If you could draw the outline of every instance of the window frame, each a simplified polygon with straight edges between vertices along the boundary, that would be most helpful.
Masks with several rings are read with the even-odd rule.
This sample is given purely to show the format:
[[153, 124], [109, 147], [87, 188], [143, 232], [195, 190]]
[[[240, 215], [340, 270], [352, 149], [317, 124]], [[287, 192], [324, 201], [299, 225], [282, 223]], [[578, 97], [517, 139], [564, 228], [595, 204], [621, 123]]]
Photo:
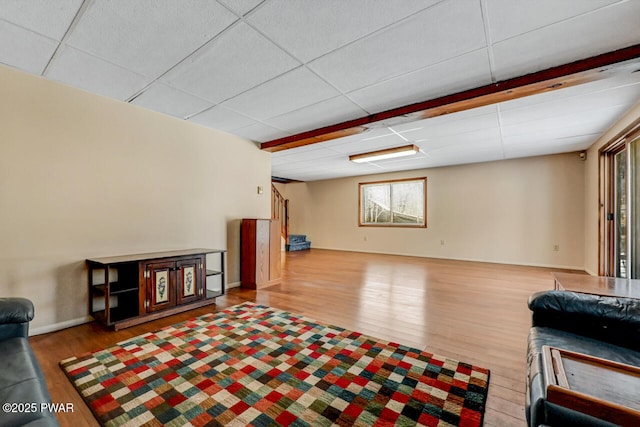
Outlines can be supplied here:
[[[427, 228], [427, 176], [422, 177], [410, 178], [362, 182], [358, 183], [358, 227], [373, 227], [396, 228]], [[423, 186], [423, 222], [414, 224], [410, 223], [405, 224], [401, 223], [375, 223], [363, 222], [363, 189], [370, 185], [376, 185], [387, 184], [391, 187], [397, 183], [404, 183], [408, 182], [421, 182]], [[390, 205], [393, 206], [393, 202], [390, 195]]]

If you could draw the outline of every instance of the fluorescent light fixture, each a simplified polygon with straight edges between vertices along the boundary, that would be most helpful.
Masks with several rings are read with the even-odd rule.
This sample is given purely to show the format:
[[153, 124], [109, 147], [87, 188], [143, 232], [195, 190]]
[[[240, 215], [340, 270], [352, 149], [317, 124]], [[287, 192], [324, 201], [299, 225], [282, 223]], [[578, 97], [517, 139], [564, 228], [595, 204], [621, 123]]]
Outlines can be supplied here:
[[352, 155], [349, 156], [349, 160], [358, 163], [362, 163], [399, 157], [411, 155], [415, 155], [419, 151], [419, 147], [413, 144], [409, 145], [365, 153]]

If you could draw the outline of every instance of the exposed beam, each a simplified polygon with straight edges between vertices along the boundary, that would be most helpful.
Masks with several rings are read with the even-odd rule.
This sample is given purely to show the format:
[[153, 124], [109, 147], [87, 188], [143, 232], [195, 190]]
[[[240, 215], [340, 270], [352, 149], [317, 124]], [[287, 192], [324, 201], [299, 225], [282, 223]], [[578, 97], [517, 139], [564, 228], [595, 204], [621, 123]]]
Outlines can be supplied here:
[[396, 108], [340, 123], [265, 142], [260, 145], [262, 150], [274, 152], [313, 144], [364, 132], [370, 128], [375, 128], [379, 122], [390, 122], [395, 125], [452, 113], [555, 90], [611, 77], [627, 67], [630, 62], [640, 64], [640, 43], [632, 46], [533, 73], [441, 97]]

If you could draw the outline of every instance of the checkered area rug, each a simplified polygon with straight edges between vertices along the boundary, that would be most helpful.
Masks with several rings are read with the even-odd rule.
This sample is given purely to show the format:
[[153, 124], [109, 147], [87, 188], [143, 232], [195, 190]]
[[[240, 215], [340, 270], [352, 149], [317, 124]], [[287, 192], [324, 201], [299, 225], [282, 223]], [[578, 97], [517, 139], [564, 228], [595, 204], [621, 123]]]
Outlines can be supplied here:
[[487, 393], [489, 370], [336, 327], [319, 323], [305, 317], [263, 306], [245, 303], [121, 342], [109, 348], [59, 362], [102, 426], [336, 426], [481, 426]]

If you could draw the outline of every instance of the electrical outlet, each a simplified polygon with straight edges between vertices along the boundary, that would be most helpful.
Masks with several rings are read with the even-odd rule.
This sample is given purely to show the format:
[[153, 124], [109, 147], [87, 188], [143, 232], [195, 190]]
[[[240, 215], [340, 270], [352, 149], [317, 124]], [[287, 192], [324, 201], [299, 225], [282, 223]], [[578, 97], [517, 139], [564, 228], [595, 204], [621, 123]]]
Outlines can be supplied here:
[[363, 238], [366, 243], [367, 240], [367, 236], [363, 236], [365, 237]]
[[553, 246], [553, 250], [555, 251], [559, 251], [560, 249], [559, 250], [559, 246], [560, 245], [556, 244]]
[[444, 240], [440, 240], [440, 244], [443, 245], [445, 244], [445, 241]]

